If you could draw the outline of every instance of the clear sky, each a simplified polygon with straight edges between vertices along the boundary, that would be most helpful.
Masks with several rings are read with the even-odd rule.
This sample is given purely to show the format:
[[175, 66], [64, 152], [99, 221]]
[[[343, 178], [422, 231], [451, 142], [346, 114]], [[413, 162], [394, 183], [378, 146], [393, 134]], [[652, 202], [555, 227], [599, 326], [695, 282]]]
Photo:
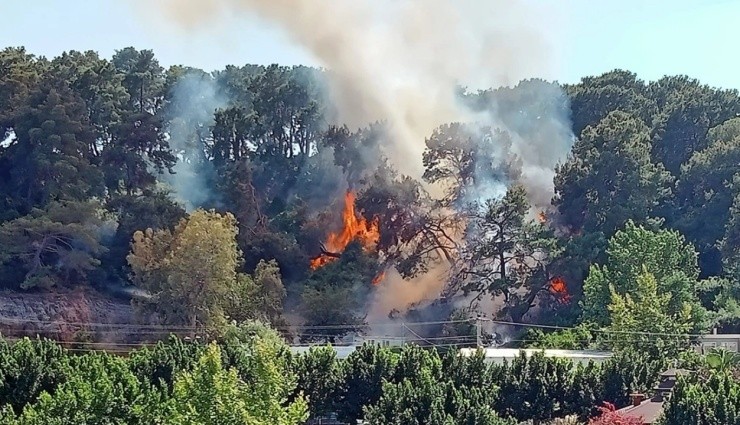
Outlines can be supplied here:
[[[630, 69], [644, 79], [652, 80], [667, 74], [686, 74], [710, 85], [740, 89], [740, 55], [736, 52], [740, 35], [740, 0], [531, 0], [532, 3], [555, 4], [566, 19], [556, 30], [558, 34], [557, 47], [560, 65], [553, 77], [562, 82], [576, 82], [581, 76], [598, 74], [615, 68]], [[66, 50], [95, 50], [109, 58], [116, 49], [128, 46], [152, 49], [163, 65], [184, 64], [210, 70], [222, 68], [227, 64], [268, 63], [317, 65], [311, 56], [299, 46], [292, 45], [276, 27], [255, 20], [233, 19], [218, 23], [221, 27], [190, 34], [159, 28], [151, 22], [163, 18], [146, 10], [146, 1], [133, 3], [129, 0], [0, 0], [0, 47], [24, 45], [31, 53], [52, 57]]]

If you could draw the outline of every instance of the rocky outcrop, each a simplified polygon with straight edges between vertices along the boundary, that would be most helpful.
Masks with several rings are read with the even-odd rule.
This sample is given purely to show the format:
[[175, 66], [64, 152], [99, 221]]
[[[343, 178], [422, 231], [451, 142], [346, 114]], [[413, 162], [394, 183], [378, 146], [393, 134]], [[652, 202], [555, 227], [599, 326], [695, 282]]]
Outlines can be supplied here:
[[8, 291], [0, 292], [0, 332], [5, 338], [30, 337], [40, 336], [71, 343], [86, 343], [90, 346], [113, 344], [131, 344], [160, 338], [160, 329], [137, 323], [130, 301], [116, 298], [90, 289], [80, 288], [73, 290], [56, 289], [46, 292], [14, 292]]

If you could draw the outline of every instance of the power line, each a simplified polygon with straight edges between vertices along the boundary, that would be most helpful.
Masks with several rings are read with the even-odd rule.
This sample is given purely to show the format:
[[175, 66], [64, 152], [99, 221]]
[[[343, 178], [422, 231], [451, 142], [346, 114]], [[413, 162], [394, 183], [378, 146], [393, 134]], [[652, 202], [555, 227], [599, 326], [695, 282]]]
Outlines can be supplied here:
[[[667, 336], [684, 337], [688, 338], [695, 337], [702, 337], [707, 335], [701, 334], [688, 334], [668, 333], [652, 332], [630, 331], [609, 330], [603, 329], [586, 329], [590, 332], [594, 332], [633, 335], [656, 336]], [[569, 327], [550, 325], [527, 324], [515, 322], [496, 320], [493, 319], [481, 318], [482, 320], [498, 324], [508, 325], [521, 327], [540, 328], [562, 330], [571, 330], [578, 329], [575, 327]]]

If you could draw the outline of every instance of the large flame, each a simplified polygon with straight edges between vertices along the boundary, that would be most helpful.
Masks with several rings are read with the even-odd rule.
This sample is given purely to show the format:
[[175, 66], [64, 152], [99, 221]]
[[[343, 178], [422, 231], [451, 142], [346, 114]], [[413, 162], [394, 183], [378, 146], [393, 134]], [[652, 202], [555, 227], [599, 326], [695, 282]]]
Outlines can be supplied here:
[[567, 286], [565, 280], [561, 277], [556, 277], [551, 280], [549, 289], [556, 295], [559, 302], [564, 303], [569, 303], [571, 298], [570, 294], [568, 293]]
[[[372, 249], [377, 245], [380, 236], [379, 227], [377, 220], [368, 221], [363, 217], [358, 215], [355, 210], [355, 201], [356, 197], [354, 193], [348, 191], [345, 196], [342, 217], [343, 226], [339, 232], [333, 232], [329, 234], [324, 245], [325, 249], [330, 253], [339, 254], [346, 248], [348, 244], [354, 240], [358, 240], [365, 249]], [[323, 253], [311, 260], [310, 267], [314, 270], [327, 264], [335, 260], [336, 257]]]

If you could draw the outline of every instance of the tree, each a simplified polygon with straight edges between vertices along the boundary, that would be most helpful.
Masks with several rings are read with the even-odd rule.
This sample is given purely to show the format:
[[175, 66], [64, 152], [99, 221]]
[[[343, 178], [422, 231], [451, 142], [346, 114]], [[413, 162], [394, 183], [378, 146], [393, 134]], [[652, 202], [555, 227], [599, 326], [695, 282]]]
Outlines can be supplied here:
[[135, 232], [131, 252], [128, 258], [134, 283], [151, 294], [151, 298], [141, 306], [146, 310], [153, 310], [167, 323], [187, 325], [193, 329], [203, 327], [212, 328], [223, 323], [226, 298], [232, 291], [236, 283], [237, 270], [240, 260], [240, 254], [236, 245], [237, 225], [232, 214], [221, 215], [212, 211], [197, 210], [178, 224], [172, 232], [166, 229], [156, 231], [150, 230]]
[[152, 347], [135, 350], [128, 359], [129, 367], [139, 381], [145, 384], [159, 387], [167, 394], [171, 394], [176, 375], [184, 371], [191, 371], [204, 352], [202, 344], [191, 341], [185, 341], [172, 335], [165, 341], [159, 341]]
[[25, 103], [15, 108], [13, 116], [8, 119], [13, 131], [13, 137], [7, 147], [3, 148], [3, 156], [9, 166], [4, 172], [10, 198], [9, 207], [19, 215], [27, 214], [33, 207], [42, 208], [53, 200], [87, 201], [90, 197], [103, 195], [102, 172], [92, 161], [89, 147], [95, 143], [95, 132], [91, 123], [83, 100], [63, 82], [48, 76], [26, 96]]
[[[479, 213], [474, 211], [466, 232], [467, 247], [462, 250], [453, 278], [452, 287], [461, 289], [465, 294], [476, 293], [480, 296], [486, 293], [496, 296], [503, 296], [506, 306], [504, 313], [508, 313], [514, 321], [520, 321], [533, 304], [540, 292], [548, 287], [550, 279], [547, 266], [556, 252], [555, 241], [544, 226], [526, 218], [529, 207], [524, 188], [518, 185], [510, 187], [503, 199], [490, 199]], [[520, 291], [524, 287], [526, 292]]]
[[17, 423], [32, 425], [48, 424], [59, 425], [73, 423], [98, 424], [117, 424], [146, 423], [141, 417], [143, 406], [146, 400], [155, 400], [157, 395], [149, 393], [140, 383], [128, 368], [125, 360], [118, 356], [107, 354], [88, 354], [74, 358], [72, 367], [75, 373], [70, 375], [69, 380], [61, 384], [53, 394], [43, 393], [39, 398], [38, 402], [27, 407], [19, 418]]
[[511, 419], [506, 420], [499, 417], [490, 406], [495, 393], [490, 390], [471, 389], [466, 387], [456, 388], [448, 381], [439, 381], [429, 369], [421, 368], [414, 378], [406, 378], [398, 383], [385, 382], [383, 386], [383, 394], [378, 402], [366, 408], [366, 420], [371, 423], [394, 424], [443, 424], [447, 425], [468, 424], [503, 425], [516, 423]]
[[152, 50], [143, 50], [139, 51], [132, 47], [117, 50], [112, 59], [112, 62], [117, 71], [123, 75], [123, 84], [129, 96], [128, 111], [142, 113], [147, 112], [153, 115], [162, 106], [164, 93], [163, 92], [165, 80], [164, 75], [164, 69], [160, 66]]
[[370, 344], [364, 344], [349, 355], [343, 364], [342, 371], [342, 388], [338, 401], [338, 418], [343, 421], [353, 423], [364, 417], [363, 407], [376, 403], [383, 394], [383, 381], [389, 379], [393, 376], [395, 368], [395, 359], [389, 350]]
[[565, 87], [569, 95], [573, 121], [573, 130], [576, 135], [580, 135], [584, 129], [590, 126], [595, 126], [609, 114], [614, 111], [621, 111], [634, 115], [646, 123], [651, 125], [652, 117], [657, 111], [657, 105], [648, 93], [644, 81], [638, 79], [636, 74], [625, 70], [614, 70], [598, 76], [583, 77], [580, 83]]
[[[707, 137], [708, 146], [704, 149], [696, 152], [681, 166], [681, 173], [676, 185], [675, 204], [669, 218], [679, 230], [698, 246], [700, 253], [700, 264], [705, 275], [719, 275], [721, 271], [721, 256], [716, 246], [722, 238], [729, 219], [733, 197], [732, 185], [733, 176], [737, 174], [737, 165], [740, 161], [740, 119], [735, 118], [709, 130]], [[713, 220], [706, 220], [710, 215]]]
[[301, 308], [307, 328], [304, 332], [305, 338], [309, 340], [313, 338], [328, 339], [333, 343], [335, 338], [363, 328], [365, 324], [365, 318], [362, 312], [362, 306], [372, 287], [372, 280], [378, 272], [377, 260], [371, 255], [364, 252], [363, 247], [355, 241], [350, 243], [342, 253], [340, 258], [318, 269], [312, 273], [304, 286], [301, 298], [302, 303]]
[[95, 129], [96, 136], [94, 143], [88, 146], [93, 157], [99, 157], [110, 141], [114, 127], [120, 123], [125, 106], [129, 100], [129, 96], [123, 85], [124, 76], [118, 72], [112, 63], [106, 59], [100, 58], [97, 52], [91, 51], [81, 52], [73, 50], [62, 54], [51, 61], [49, 72], [66, 82], [72, 90], [84, 101], [89, 119]]
[[12, 121], [7, 120], [14, 116], [18, 108], [25, 103], [25, 99], [39, 82], [48, 64], [44, 58], [39, 58], [27, 52], [24, 47], [7, 47], [0, 51], [0, 134], [4, 140], [8, 130], [12, 127]]
[[[444, 204], [462, 206], [466, 203], [478, 201], [477, 197], [486, 191], [502, 190], [508, 181], [516, 181], [521, 171], [521, 161], [511, 152], [512, 144], [511, 135], [502, 131], [489, 128], [480, 129], [459, 123], [453, 123], [434, 130], [432, 136], [425, 141], [426, 147], [423, 155], [424, 171], [423, 179], [428, 182], [442, 184], [446, 191]], [[495, 197], [496, 193], [487, 193], [489, 198]], [[499, 182], [498, 186], [494, 182]]]
[[696, 325], [692, 319], [692, 305], [685, 300], [680, 306], [680, 310], [676, 311], [675, 307], [671, 308], [671, 293], [658, 294], [658, 285], [654, 275], [650, 274], [644, 266], [643, 271], [636, 279], [636, 287], [622, 296], [612, 289], [612, 300], [608, 307], [610, 315], [609, 337], [615, 349], [623, 349], [627, 347], [635, 348], [641, 352], [649, 353], [652, 358], [663, 355], [669, 358], [675, 358], [680, 351], [686, 349], [690, 343], [688, 335]]
[[737, 90], [720, 90], [712, 88], [686, 76], [668, 76], [649, 84], [648, 91], [658, 104], [659, 112], [655, 117], [653, 136], [654, 151], [653, 156], [656, 163], [662, 163], [668, 171], [677, 177], [681, 167], [691, 156], [695, 152], [703, 150], [707, 145], [707, 131], [735, 116], [740, 110], [739, 96]]
[[582, 229], [588, 232], [600, 231], [609, 236], [626, 222], [631, 219], [637, 222], [644, 222], [664, 198], [670, 194], [670, 177], [660, 164], [651, 163], [649, 130], [641, 120], [620, 110], [610, 113], [595, 126], [585, 128], [567, 161], [556, 169], [554, 204], [559, 210], [566, 224], [576, 231]]
[[306, 397], [309, 404], [310, 413], [312, 418], [316, 418], [324, 416], [335, 411], [335, 405], [340, 392], [342, 383], [341, 364], [337, 359], [335, 350], [329, 346], [318, 346], [312, 348], [307, 352], [295, 358], [293, 366], [297, 376], [297, 383], [296, 392], [301, 393]]
[[646, 353], [628, 349], [615, 352], [613, 356], [601, 365], [600, 375], [601, 391], [596, 400], [607, 402], [617, 406], [626, 406], [630, 401], [629, 394], [637, 392], [645, 393], [653, 390], [660, 374], [669, 364], [669, 359], [662, 354], [657, 358], [652, 358], [645, 355]]
[[[698, 303], [698, 275], [697, 254], [693, 247], [677, 232], [669, 230], [652, 230], [648, 227], [640, 226], [630, 221], [609, 240], [607, 251], [607, 259], [605, 265], [593, 265], [584, 285], [583, 316], [585, 320], [604, 325], [608, 324], [611, 316], [606, 308], [612, 298], [610, 286], [617, 295], [633, 293], [638, 289], [638, 276], [645, 270], [653, 276], [657, 283], [657, 291], [658, 295], [670, 294], [670, 314], [679, 314], [687, 303], [692, 306], [692, 316], [701, 313]], [[694, 323], [700, 324], [700, 316], [695, 316]]]
[[672, 393], [671, 398], [664, 410], [662, 423], [666, 425], [693, 424], [704, 425], [737, 424], [740, 419], [740, 393], [737, 382], [729, 373], [714, 372], [706, 379], [692, 377], [679, 379]]
[[106, 210], [115, 217], [117, 224], [114, 236], [106, 243], [109, 250], [102, 260], [102, 265], [108, 272], [109, 276], [123, 280], [127, 278], [130, 272], [126, 258], [131, 249], [131, 242], [135, 232], [141, 229], [150, 229], [154, 230], [173, 229], [178, 222], [186, 216], [185, 210], [174, 202], [165, 191], [146, 191], [130, 196], [124, 194], [110, 197], [105, 204]]
[[26, 406], [35, 402], [40, 394], [45, 393], [53, 394], [59, 385], [68, 380], [73, 374], [69, 367], [69, 359], [67, 353], [56, 343], [49, 340], [33, 340], [24, 338], [10, 345], [5, 341], [0, 341], [0, 402], [0, 406], [9, 405], [16, 413], [20, 413]]
[[221, 353], [217, 345], [210, 344], [193, 371], [182, 373], [176, 380], [174, 385], [171, 412], [166, 423], [179, 424], [258, 424], [297, 425], [307, 419], [307, 406], [305, 401], [300, 397], [288, 405], [284, 405], [286, 379], [270, 357], [272, 350], [265, 342], [257, 340], [254, 344], [254, 355], [258, 357], [256, 361], [255, 380], [249, 383], [240, 380], [236, 370], [232, 369], [225, 370], [221, 362]]
[[231, 302], [226, 313], [229, 318], [239, 322], [247, 320], [263, 320], [275, 326], [280, 326], [284, 325], [282, 317], [283, 307], [283, 302], [286, 296], [286, 291], [283, 285], [278, 265], [275, 261], [259, 261], [253, 277], [242, 273], [237, 276], [237, 282], [231, 297]]
[[22, 274], [20, 288], [49, 287], [64, 283], [85, 284], [87, 274], [100, 265], [99, 257], [107, 251], [99, 242], [102, 223], [98, 213], [99, 207], [95, 202], [63, 202], [51, 202], [43, 209], [35, 209], [28, 215], [0, 225], [0, 265], [15, 269], [8, 272]]
[[112, 139], [103, 151], [101, 160], [106, 172], [105, 179], [106, 185], [112, 193], [124, 193], [130, 196], [137, 194], [144, 190], [153, 188], [157, 182], [156, 174], [161, 174], [167, 171], [171, 173], [176, 161], [175, 157], [164, 134], [164, 124], [159, 116], [144, 112], [125, 113], [121, 121], [112, 128]]
[[567, 388], [569, 375], [572, 365], [569, 361], [555, 358], [545, 358], [543, 351], [529, 356], [525, 352], [518, 356], [509, 364], [500, 365], [493, 373], [498, 376], [497, 381], [500, 387], [500, 394], [495, 403], [496, 411], [503, 415], [514, 417], [520, 421], [532, 420], [538, 423], [544, 420], [551, 419], [558, 415], [558, 406], [566, 406]]
[[740, 282], [740, 175], [736, 175], [733, 181], [733, 185], [735, 196], [730, 211], [730, 215], [725, 228], [725, 232], [723, 237], [719, 244], [721, 251], [725, 269], [728, 276], [738, 282]]

